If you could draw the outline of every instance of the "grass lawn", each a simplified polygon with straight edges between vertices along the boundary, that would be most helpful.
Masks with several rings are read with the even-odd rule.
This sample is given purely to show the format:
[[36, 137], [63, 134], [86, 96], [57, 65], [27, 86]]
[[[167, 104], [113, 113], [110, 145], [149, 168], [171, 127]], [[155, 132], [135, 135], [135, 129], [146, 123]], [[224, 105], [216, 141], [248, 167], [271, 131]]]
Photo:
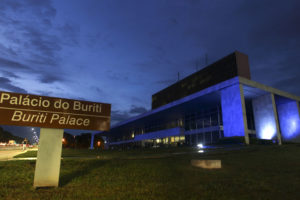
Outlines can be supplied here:
[[[187, 147], [181, 147], [179, 148], [173, 147], [169, 148], [165, 148], [145, 149], [139, 149], [120, 151], [122, 150], [101, 150], [93, 149], [95, 150], [85, 149], [62, 149], [62, 158], [83, 157], [91, 158], [99, 156], [102, 159], [123, 158], [127, 159], [128, 158], [140, 158], [153, 156], [157, 157], [158, 156], [162, 157], [174, 153], [193, 152], [196, 150], [195, 149]], [[16, 156], [15, 157], [15, 158], [19, 158], [36, 157], [37, 155], [37, 151], [28, 150], [26, 153], [20, 154]]]
[[[241, 200], [246, 199], [295, 200], [300, 199], [300, 145], [289, 144], [280, 147], [273, 145], [247, 147], [240, 150], [218, 150], [202, 154], [190, 148], [144, 150], [126, 151], [122, 152], [116, 151], [107, 151], [103, 152], [86, 150], [63, 150], [63, 156], [68, 157], [80, 155], [100, 155], [98, 159], [63, 159], [61, 164], [60, 187], [34, 190], [32, 186], [35, 166], [35, 161], [18, 161], [0, 162], [0, 199], [20, 199], [24, 200], [35, 199], [109, 199], [113, 200], [122, 199], [131, 200], [158, 199], [184, 199], [188, 200], [193, 199], [234, 199]], [[190, 164], [191, 159], [222, 159], [222, 169], [216, 170], [210, 170], [193, 167]], [[179, 152], [187, 152], [182, 154]]]

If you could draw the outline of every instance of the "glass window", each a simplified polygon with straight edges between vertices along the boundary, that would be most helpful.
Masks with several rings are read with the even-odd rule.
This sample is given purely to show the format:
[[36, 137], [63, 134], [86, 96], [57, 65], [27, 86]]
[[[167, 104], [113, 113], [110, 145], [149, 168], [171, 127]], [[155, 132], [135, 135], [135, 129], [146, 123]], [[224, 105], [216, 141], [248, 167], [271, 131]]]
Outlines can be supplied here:
[[174, 137], [171, 137], [171, 143], [175, 142], [175, 141]]
[[180, 136], [180, 141], [185, 141], [185, 136]]

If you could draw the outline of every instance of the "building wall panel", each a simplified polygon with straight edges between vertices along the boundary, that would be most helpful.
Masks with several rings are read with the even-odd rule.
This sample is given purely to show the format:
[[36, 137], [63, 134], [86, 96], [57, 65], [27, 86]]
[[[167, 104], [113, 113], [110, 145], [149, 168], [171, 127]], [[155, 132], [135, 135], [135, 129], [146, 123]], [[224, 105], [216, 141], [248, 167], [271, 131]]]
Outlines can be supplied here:
[[271, 94], [267, 94], [254, 99], [252, 100], [253, 105], [254, 121], [255, 121], [256, 133], [257, 138], [262, 139], [270, 139], [268, 140], [276, 139], [277, 130], [276, 129], [276, 121], [273, 108]]
[[300, 122], [299, 105], [297, 101], [289, 99], [285, 99], [284, 101], [281, 99], [277, 98], [276, 100], [279, 122], [283, 141], [285, 141], [300, 142]]
[[244, 119], [246, 116], [243, 112], [243, 107], [242, 100], [243, 96], [241, 93], [240, 86], [241, 85], [238, 84], [231, 86], [221, 90], [221, 99], [222, 113], [223, 125], [224, 133], [224, 137], [241, 136], [245, 136], [245, 130], [247, 129], [245, 126]]

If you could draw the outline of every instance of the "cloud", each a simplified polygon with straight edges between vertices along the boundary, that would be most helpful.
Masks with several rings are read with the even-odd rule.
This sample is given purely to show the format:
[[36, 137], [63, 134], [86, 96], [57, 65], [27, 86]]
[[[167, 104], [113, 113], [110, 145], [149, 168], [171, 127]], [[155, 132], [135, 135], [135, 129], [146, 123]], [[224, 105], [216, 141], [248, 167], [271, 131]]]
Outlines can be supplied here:
[[173, 79], [167, 79], [165, 80], [155, 81], [155, 83], [165, 85], [170, 85], [176, 82], [177, 80], [175, 82], [175, 79], [171, 80]]
[[111, 113], [111, 124], [114, 125], [127, 119], [131, 117], [131, 116], [128, 112], [124, 111], [112, 110]]
[[0, 42], [0, 52], [2, 56], [17, 56], [17, 51], [14, 50], [10, 47], [6, 47], [2, 44]]
[[276, 82], [274, 85], [274, 87], [281, 89], [285, 88], [284, 89], [288, 92], [291, 92], [300, 96], [300, 93], [298, 89], [299, 81], [299, 76], [294, 76], [290, 77], [278, 80]]
[[[49, 72], [38, 69], [38, 70], [31, 68], [25, 64], [7, 59], [3, 58], [0, 57], [0, 67], [5, 69], [7, 70], [1, 70], [4, 75], [13, 78], [20, 79], [20, 77], [16, 75], [15, 71], [20, 71], [29, 73], [34, 75], [34, 74], [39, 76], [38, 81], [39, 79], [41, 83], [51, 83], [59, 81], [64, 81], [64, 80], [61, 76], [54, 73]], [[13, 70], [14, 71], [9, 71], [9, 70]]]
[[52, 74], [47, 74], [41, 73], [40, 81], [43, 83], [52, 83], [60, 81], [64, 81], [64, 79], [58, 75]]
[[0, 56], [0, 66], [5, 68], [12, 69], [19, 69], [23, 70], [25, 69], [27, 70], [31, 68], [29, 67], [28, 66], [18, 62], [14, 61], [4, 58], [1, 58]]
[[97, 94], [102, 95], [103, 95], [103, 90], [96, 86], [91, 86], [91, 90], [95, 91]]
[[12, 72], [3, 70], [1, 71], [4, 75], [4, 76], [12, 78], [17, 78], [15, 79], [20, 78], [19, 76]]
[[147, 109], [145, 107], [132, 105], [130, 110], [129, 113], [132, 114], [141, 114], [147, 112]]
[[21, 2], [12, 0], [2, 0], [0, 6], [1, 9], [3, 10], [7, 9], [11, 9], [15, 11], [21, 8], [22, 7]]
[[1, 0], [0, 7], [3, 10], [10, 10], [14, 12], [24, 12], [24, 10], [28, 10], [28, 12], [30, 12], [34, 13], [34, 15], [38, 16], [41, 18], [45, 18], [49, 17], [52, 18], [56, 16], [56, 10], [52, 5], [51, 0], [42, 0], [44, 1], [34, 0], [21, 1], [13, 0]]
[[64, 39], [62, 42], [65, 44], [69, 45], [73, 45], [78, 46], [79, 44], [79, 39], [78, 41], [80, 30], [80, 26], [76, 24], [68, 22], [62, 26], [58, 27], [58, 31], [59, 30], [61, 34]]
[[141, 103], [143, 103], [143, 100], [140, 98], [135, 96], [131, 96], [130, 100], [131, 98], [131, 101], [136, 102], [140, 104]]
[[55, 21], [57, 11], [53, 6], [51, 0], [45, 0], [41, 1], [35, 0], [22, 1], [10, 0], [0, 1], [0, 35], [4, 36], [0, 40], [0, 67], [5, 69], [4, 75], [16, 79], [20, 79], [21, 77], [12, 75], [20, 71], [28, 77], [32, 76], [31, 80], [35, 80], [44, 84], [48, 84], [65, 81], [64, 74], [64, 69], [61, 64], [62, 60], [62, 50], [65, 48], [79, 43], [78, 40], [80, 27], [74, 23]]
[[109, 79], [121, 81], [127, 81], [129, 80], [129, 76], [128, 78], [127, 74], [122, 73], [113, 71], [111, 70], [107, 70], [106, 73], [107, 74]]
[[35, 94], [38, 94], [44, 96], [52, 96], [53, 98], [53, 92], [41, 90], [37, 90], [36, 89]]
[[[270, 78], [270, 85], [274, 87], [300, 96], [300, 92], [299, 88], [300, 82], [299, 76], [300, 78], [300, 72], [299, 68], [300, 64], [297, 53], [291, 53], [286, 56], [285, 56], [275, 65], [276, 67], [272, 69], [272, 65], [268, 68], [266, 68], [270, 70], [265, 72], [265, 76], [273, 76], [271, 77]], [[278, 77], [276, 78], [271, 79], [273, 78], [272, 77]]]
[[27, 91], [19, 87], [13, 85], [11, 81], [7, 78], [3, 77], [0, 77], [0, 88], [13, 92], [20, 93], [27, 93]]
[[36, 27], [27, 25], [23, 27], [23, 36], [29, 41], [25, 45], [38, 52], [39, 52], [46, 57], [55, 59], [56, 53], [58, 53], [62, 48], [60, 44], [59, 38], [55, 35], [50, 35], [37, 28]]
[[145, 107], [141, 106], [138, 106], [132, 105], [130, 109], [128, 110], [112, 110], [111, 113], [111, 124], [114, 125], [118, 123], [128, 119], [130, 118], [146, 112], [148, 111]]
[[32, 52], [32, 55], [31, 53], [30, 58], [26, 58], [26, 62], [28, 62], [35, 66], [46, 67], [59, 67], [59, 65], [60, 59], [58, 58], [49, 57], [48, 55], [36, 54], [38, 53]]

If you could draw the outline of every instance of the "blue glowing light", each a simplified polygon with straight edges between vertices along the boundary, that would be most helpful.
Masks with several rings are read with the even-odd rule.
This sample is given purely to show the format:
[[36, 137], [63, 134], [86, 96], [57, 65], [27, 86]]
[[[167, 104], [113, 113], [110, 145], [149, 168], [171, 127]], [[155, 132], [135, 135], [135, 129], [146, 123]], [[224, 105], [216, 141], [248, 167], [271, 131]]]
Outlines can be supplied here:
[[290, 127], [291, 131], [291, 132], [295, 132], [297, 129], [297, 124], [295, 119], [292, 119], [291, 122], [291, 127], [290, 125], [291, 129]]
[[287, 139], [291, 139], [295, 137], [300, 134], [299, 125], [299, 116], [297, 120], [297, 117], [295, 116], [285, 116], [285, 117], [280, 124], [281, 124], [282, 129], [282, 133], [283, 137]]
[[257, 138], [262, 139], [271, 140], [276, 138], [277, 131], [276, 122], [272, 99], [270, 94], [267, 94], [254, 99], [253, 99], [252, 103], [253, 107], [253, 111], [255, 123], [256, 134]]
[[241, 96], [239, 85], [238, 84], [230, 87], [224, 88], [226, 89], [221, 90], [221, 99], [222, 113], [223, 125], [224, 133], [224, 137], [241, 136], [245, 136], [245, 130], [243, 118], [243, 114]]
[[267, 124], [262, 128], [261, 139], [268, 139], [268, 140], [273, 138], [275, 136], [276, 132], [276, 128], [270, 123]]
[[300, 119], [297, 104], [297, 102], [293, 100], [287, 99], [284, 100], [286, 101], [281, 101], [277, 106], [281, 132], [283, 140], [293, 140], [300, 137], [300, 128], [299, 123], [300, 125]]

